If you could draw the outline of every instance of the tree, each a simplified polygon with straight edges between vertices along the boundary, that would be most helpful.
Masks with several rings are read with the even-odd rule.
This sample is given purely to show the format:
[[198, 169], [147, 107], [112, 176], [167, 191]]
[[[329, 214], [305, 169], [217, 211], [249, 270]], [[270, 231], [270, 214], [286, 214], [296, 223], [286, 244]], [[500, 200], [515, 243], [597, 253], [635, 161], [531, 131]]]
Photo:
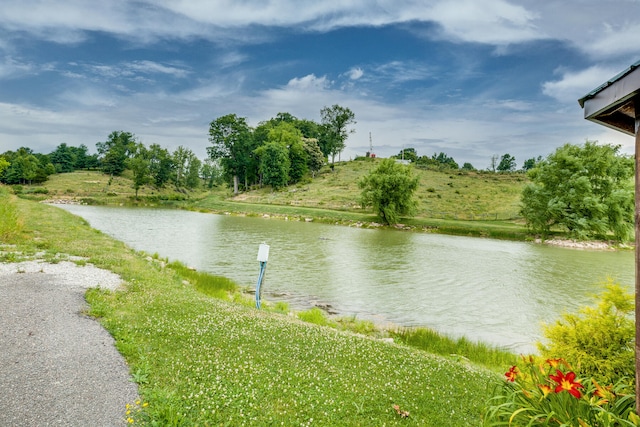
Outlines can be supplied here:
[[474, 171], [476, 170], [471, 163], [467, 162], [465, 162], [462, 167], [461, 169], [467, 171]]
[[496, 154], [495, 154], [491, 156], [489, 170], [495, 173], [498, 165], [499, 164], [498, 159], [499, 161], [499, 156]]
[[321, 120], [322, 128], [320, 141], [321, 141], [320, 147], [326, 156], [331, 156], [332, 160], [332, 167], [335, 162], [335, 156], [343, 151], [346, 145], [345, 142], [349, 134], [355, 132], [354, 128], [349, 130], [349, 126], [356, 123], [354, 113], [348, 108], [340, 106], [336, 104], [331, 107], [324, 107], [321, 111]]
[[219, 184], [222, 180], [222, 173], [223, 173], [218, 161], [210, 160], [212, 159], [208, 158], [203, 161], [200, 173], [204, 181], [207, 188], [210, 189], [214, 186]]
[[56, 149], [56, 150], [49, 154], [50, 161], [55, 167], [57, 173], [65, 173], [72, 172], [76, 169], [75, 167], [77, 160], [74, 150], [65, 143], [61, 143]]
[[633, 230], [634, 218], [634, 194], [633, 190], [634, 158], [618, 154], [621, 146], [599, 145], [595, 142], [588, 141], [582, 146], [567, 144], [559, 148], [546, 159], [541, 161], [528, 173], [532, 182], [524, 188], [521, 199], [522, 207], [521, 212], [528, 226], [533, 232], [547, 235], [554, 226], [566, 229], [573, 238], [587, 238], [606, 237], [608, 233], [612, 233], [615, 239], [622, 241], [629, 238]]
[[188, 160], [187, 164], [185, 182], [186, 187], [190, 189], [197, 189], [200, 185], [200, 172], [202, 165], [202, 163], [192, 151], [187, 160]]
[[133, 187], [135, 191], [135, 197], [137, 200], [139, 189], [150, 181], [150, 167], [149, 152], [142, 143], [136, 143], [131, 156], [125, 162], [128, 169], [130, 169], [133, 175]]
[[157, 144], [151, 144], [149, 148], [149, 172], [154, 184], [157, 188], [162, 188], [170, 179], [174, 170], [175, 166], [173, 159], [168, 150]]
[[312, 177], [315, 178], [315, 173], [321, 169], [325, 162], [324, 157], [317, 142], [317, 139], [313, 138], [307, 138], [303, 137], [303, 146], [307, 154], [307, 162], [308, 167], [312, 174]]
[[395, 156], [393, 156], [394, 158], [407, 160], [413, 163], [417, 162], [418, 158], [417, 152], [415, 148], [411, 147], [407, 147], [409, 148], [404, 148]]
[[135, 149], [136, 143], [134, 135], [129, 132], [119, 131], [114, 131], [109, 136], [107, 141], [103, 142], [98, 142], [96, 145], [98, 153], [100, 157], [103, 173], [111, 175], [120, 175], [126, 168], [125, 162]]
[[234, 194], [238, 193], [240, 180], [244, 180], [246, 189], [248, 185], [249, 174], [253, 165], [255, 164], [254, 153], [255, 146], [251, 131], [244, 118], [237, 117], [234, 113], [218, 118], [210, 123], [209, 136], [209, 141], [213, 145], [207, 148], [207, 152], [212, 160], [220, 159], [223, 168], [228, 178], [232, 179], [233, 183]]
[[522, 170], [526, 172], [532, 169], [536, 166], [536, 164], [542, 160], [542, 156], [538, 156], [538, 158], [531, 158], [526, 160], [523, 164]]
[[3, 173], [10, 165], [9, 161], [7, 160], [2, 156], [0, 156], [0, 177], [1, 177]]
[[497, 167], [497, 171], [502, 172], [511, 172], [515, 171], [516, 167], [517, 166], [515, 157], [514, 157], [507, 153], [502, 156], [500, 162]]
[[260, 159], [260, 166], [259, 170], [262, 177], [262, 182], [266, 185], [271, 185], [275, 190], [286, 186], [289, 180], [290, 159], [287, 148], [282, 142], [273, 140], [268, 142], [255, 150]]
[[387, 224], [393, 224], [397, 223], [400, 215], [412, 215], [416, 205], [413, 195], [418, 185], [418, 178], [413, 176], [412, 168], [398, 163], [393, 159], [383, 159], [377, 168], [361, 179], [358, 184], [362, 190], [361, 197], [361, 203], [363, 207], [372, 206], [377, 215]]

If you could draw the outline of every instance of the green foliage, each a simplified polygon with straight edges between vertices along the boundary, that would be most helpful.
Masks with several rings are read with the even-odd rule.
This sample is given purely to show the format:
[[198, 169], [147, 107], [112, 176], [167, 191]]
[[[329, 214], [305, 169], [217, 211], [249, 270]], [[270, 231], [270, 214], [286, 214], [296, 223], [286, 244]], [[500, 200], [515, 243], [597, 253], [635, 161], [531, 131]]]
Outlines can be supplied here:
[[107, 141], [97, 143], [96, 146], [100, 159], [102, 169], [105, 174], [117, 176], [121, 175], [126, 168], [126, 161], [136, 149], [136, 141], [134, 135], [129, 132], [119, 131], [113, 131], [108, 137]]
[[563, 314], [562, 319], [551, 325], [544, 325], [543, 329], [548, 344], [539, 343], [538, 347], [544, 357], [551, 358], [562, 357], [575, 368], [580, 375], [592, 377], [603, 383], [612, 383], [624, 377], [633, 378], [635, 374], [634, 344], [635, 340], [635, 325], [633, 317], [634, 307], [634, 296], [611, 280], [605, 284], [605, 290], [598, 298], [596, 307], [584, 307], [576, 314]]
[[34, 184], [41, 183], [47, 180], [48, 176], [55, 173], [55, 167], [51, 164], [48, 156], [41, 154], [34, 153], [30, 148], [22, 147], [15, 152], [10, 151], [3, 153], [0, 159], [0, 182], [11, 185], [14, 184]]
[[153, 183], [157, 188], [161, 188], [168, 182], [175, 167], [173, 160], [173, 158], [166, 149], [157, 144], [151, 144], [149, 147], [149, 173]]
[[256, 152], [260, 159], [260, 172], [262, 176], [263, 184], [272, 186], [275, 190], [286, 186], [289, 180], [289, 172], [291, 164], [287, 148], [284, 144], [278, 141], [270, 141], [258, 148]]
[[531, 356], [524, 358], [520, 366], [513, 365], [505, 375], [505, 381], [489, 401], [483, 420], [483, 426], [553, 426], [612, 427], [637, 426], [640, 419], [634, 411], [635, 399], [633, 388], [626, 383], [621, 381], [605, 386], [592, 379], [577, 378], [575, 373], [563, 359], [548, 359], [541, 363]]
[[393, 224], [397, 223], [400, 215], [411, 215], [416, 205], [413, 195], [418, 185], [418, 178], [414, 176], [410, 167], [399, 164], [393, 159], [384, 159], [371, 173], [363, 177], [357, 184], [362, 189], [361, 198], [362, 207], [372, 206], [377, 215], [387, 224]]
[[233, 182], [234, 193], [238, 193], [238, 184], [243, 181], [246, 188], [248, 185], [251, 172], [254, 167], [254, 162], [253, 153], [256, 147], [255, 141], [253, 136], [245, 118], [239, 117], [234, 114], [229, 114], [219, 117], [210, 123], [209, 134], [209, 139], [211, 146], [207, 148], [207, 152], [212, 160], [220, 159], [220, 163], [224, 171], [227, 178]]
[[332, 164], [335, 163], [335, 156], [343, 151], [345, 147], [345, 141], [349, 134], [356, 131], [348, 126], [356, 124], [355, 115], [349, 108], [343, 107], [335, 104], [330, 107], [323, 107], [321, 111], [321, 119], [320, 148], [325, 156], [331, 156], [332, 160]]
[[516, 170], [516, 166], [517, 166], [515, 157], [514, 157], [507, 153], [502, 156], [500, 162], [497, 167], [497, 171], [502, 172], [512, 172]]
[[547, 235], [553, 226], [559, 226], [569, 231], [571, 236], [577, 238], [605, 237], [611, 232], [616, 240], [622, 241], [629, 238], [633, 230], [634, 204], [633, 183], [631, 179], [634, 174], [634, 162], [631, 157], [619, 155], [620, 146], [599, 145], [595, 142], [586, 141], [585, 146], [565, 145], [557, 150], [545, 160], [539, 162], [529, 173], [532, 182], [522, 192], [522, 207], [521, 212], [531, 230], [536, 233]]

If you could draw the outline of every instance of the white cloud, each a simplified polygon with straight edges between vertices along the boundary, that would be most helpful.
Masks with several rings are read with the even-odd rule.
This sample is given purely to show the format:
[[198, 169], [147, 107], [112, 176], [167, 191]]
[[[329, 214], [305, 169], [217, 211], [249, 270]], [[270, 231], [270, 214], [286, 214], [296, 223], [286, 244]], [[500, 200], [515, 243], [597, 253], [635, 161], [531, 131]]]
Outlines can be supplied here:
[[347, 72], [348, 77], [352, 80], [357, 80], [361, 78], [364, 74], [364, 71], [359, 67], [354, 67]]
[[562, 71], [560, 80], [544, 82], [542, 85], [542, 90], [544, 94], [564, 103], [575, 102], [580, 98], [599, 86], [617, 74], [621, 70], [597, 65], [583, 70], [575, 71]]
[[293, 78], [287, 83], [287, 87], [296, 91], [313, 92], [320, 91], [326, 89], [331, 85], [326, 76], [324, 76], [317, 78], [314, 74], [310, 74], [301, 78]]

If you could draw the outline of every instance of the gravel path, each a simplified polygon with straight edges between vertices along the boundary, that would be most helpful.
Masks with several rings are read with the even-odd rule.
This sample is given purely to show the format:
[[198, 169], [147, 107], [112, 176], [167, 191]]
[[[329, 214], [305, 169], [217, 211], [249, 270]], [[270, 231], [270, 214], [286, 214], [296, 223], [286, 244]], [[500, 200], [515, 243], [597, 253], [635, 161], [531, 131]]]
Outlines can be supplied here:
[[90, 265], [81, 267], [69, 261], [51, 264], [34, 261], [0, 265], [0, 427], [23, 426], [125, 426], [125, 405], [137, 400], [137, 387], [130, 379], [127, 365], [114, 346], [114, 340], [98, 322], [82, 314], [87, 305], [84, 299], [84, 292], [91, 287], [117, 288], [122, 282], [117, 275]]

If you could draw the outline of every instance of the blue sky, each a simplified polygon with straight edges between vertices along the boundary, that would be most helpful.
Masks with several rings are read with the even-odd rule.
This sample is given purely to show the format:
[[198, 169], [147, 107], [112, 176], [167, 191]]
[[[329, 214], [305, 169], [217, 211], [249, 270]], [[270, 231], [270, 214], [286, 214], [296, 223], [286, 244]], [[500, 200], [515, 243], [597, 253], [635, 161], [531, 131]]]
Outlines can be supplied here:
[[146, 145], [156, 143], [173, 151], [181, 144], [205, 158], [210, 121], [229, 112], [246, 118], [252, 127], [284, 111], [297, 117], [320, 121], [320, 109], [335, 104], [350, 108], [356, 115], [355, 132], [348, 138], [343, 160], [366, 154], [371, 134], [374, 153], [383, 158], [397, 153], [404, 147], [414, 147], [420, 156], [445, 152], [460, 163], [469, 162], [479, 169], [488, 168], [492, 155], [512, 154], [520, 167], [527, 158], [547, 155], [565, 143], [581, 144], [587, 139], [622, 145], [624, 152], [632, 153], [633, 138], [586, 121], [576, 100], [640, 59], [640, 0], [566, 0], [562, 1], [450, 0], [309, 1], [305, 0], [111, 0], [105, 3], [88, 0], [4, 0], [0, 16], [0, 153], [26, 146], [47, 154], [61, 143], [87, 145], [91, 151], [114, 130], [130, 131]]

